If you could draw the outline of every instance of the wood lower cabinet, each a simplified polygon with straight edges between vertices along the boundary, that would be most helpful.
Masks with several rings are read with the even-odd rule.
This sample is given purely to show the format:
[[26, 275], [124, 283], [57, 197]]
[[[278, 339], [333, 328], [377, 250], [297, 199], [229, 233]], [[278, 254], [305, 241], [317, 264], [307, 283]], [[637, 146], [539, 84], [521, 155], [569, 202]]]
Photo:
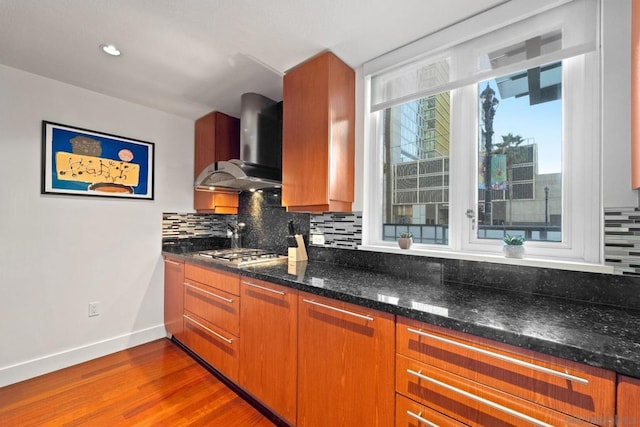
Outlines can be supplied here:
[[397, 345], [396, 386], [399, 393], [464, 422], [473, 425], [487, 425], [488, 419], [483, 417], [497, 417], [500, 412], [507, 418], [498, 418], [509, 425], [521, 425], [522, 419], [518, 421], [502, 409], [498, 409], [464, 394], [470, 393], [493, 402], [503, 408], [512, 408], [518, 413], [527, 415], [554, 425], [573, 422], [587, 424], [596, 420], [604, 425], [612, 425], [615, 408], [615, 376], [613, 372], [511, 346], [400, 317], [397, 320]]
[[183, 286], [184, 304], [183, 320], [184, 324], [184, 332], [182, 342], [193, 351], [219, 371], [233, 381], [237, 381], [239, 361], [240, 319], [239, 275], [194, 265], [186, 263], [185, 268], [185, 278]]
[[165, 286], [164, 289], [164, 321], [165, 327], [168, 333], [179, 340], [182, 340], [183, 326], [183, 294], [184, 272], [184, 262], [166, 257], [164, 261]]
[[299, 298], [298, 351], [298, 409], [297, 426], [316, 426], [349, 427], [353, 426], [384, 427], [394, 425], [394, 315], [301, 292]]
[[640, 379], [628, 377], [622, 375], [618, 375], [617, 392], [616, 425], [621, 427], [625, 426], [629, 427], [634, 426], [640, 426]]
[[298, 303], [297, 290], [256, 279], [241, 277], [240, 294], [242, 302], [240, 316], [240, 327], [242, 334], [240, 349], [239, 385], [293, 426], [296, 422], [297, 350], [297, 323]]
[[[194, 179], [209, 165], [214, 162], [239, 158], [240, 150], [240, 136], [239, 119], [219, 112], [212, 112], [200, 118], [195, 123], [194, 172]], [[235, 214], [238, 209], [238, 194], [234, 192], [218, 191], [211, 192], [194, 190], [194, 207], [197, 212], [206, 213]]]
[[355, 101], [355, 72], [332, 53], [326, 52], [310, 59], [285, 73], [283, 84], [283, 125], [282, 160], [283, 168], [282, 203], [288, 211], [309, 212], [351, 212], [354, 194]]
[[291, 425], [306, 426], [404, 426], [409, 427], [470, 425], [498, 427], [534, 425], [543, 426], [630, 426], [640, 424], [640, 379], [630, 378], [605, 370], [485, 339], [351, 304], [228, 272], [167, 258], [165, 262], [165, 324], [169, 333]]

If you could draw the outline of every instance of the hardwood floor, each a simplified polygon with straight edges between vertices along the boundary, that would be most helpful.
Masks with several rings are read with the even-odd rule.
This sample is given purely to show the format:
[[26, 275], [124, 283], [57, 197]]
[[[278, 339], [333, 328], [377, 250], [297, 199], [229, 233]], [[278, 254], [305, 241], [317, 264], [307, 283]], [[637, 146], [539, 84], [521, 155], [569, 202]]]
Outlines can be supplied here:
[[168, 339], [163, 339], [19, 383], [0, 388], [0, 426], [112, 426], [116, 425], [157, 426], [191, 426], [251, 427], [274, 426], [271, 422]]

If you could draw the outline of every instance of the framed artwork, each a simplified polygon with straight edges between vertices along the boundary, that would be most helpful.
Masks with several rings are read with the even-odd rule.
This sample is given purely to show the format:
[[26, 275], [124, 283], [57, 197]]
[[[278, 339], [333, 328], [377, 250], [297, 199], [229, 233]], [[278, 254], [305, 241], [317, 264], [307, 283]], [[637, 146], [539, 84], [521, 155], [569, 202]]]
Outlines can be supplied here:
[[153, 143], [55, 123], [42, 121], [42, 194], [56, 194], [90, 196], [141, 199], [154, 200], [154, 147]]

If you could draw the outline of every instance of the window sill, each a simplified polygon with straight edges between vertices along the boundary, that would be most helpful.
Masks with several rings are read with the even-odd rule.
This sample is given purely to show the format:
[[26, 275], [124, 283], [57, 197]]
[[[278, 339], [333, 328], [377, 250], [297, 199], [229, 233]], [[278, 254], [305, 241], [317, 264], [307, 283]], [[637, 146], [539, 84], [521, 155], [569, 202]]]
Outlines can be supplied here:
[[579, 262], [566, 260], [553, 260], [527, 256], [521, 259], [507, 258], [500, 254], [485, 254], [448, 251], [444, 250], [440, 251], [421, 249], [401, 249], [396, 246], [368, 245], [360, 245], [357, 249], [368, 251], [431, 257], [437, 258], [454, 259], [502, 264], [536, 267], [595, 273], [614, 274], [614, 269], [612, 266]]

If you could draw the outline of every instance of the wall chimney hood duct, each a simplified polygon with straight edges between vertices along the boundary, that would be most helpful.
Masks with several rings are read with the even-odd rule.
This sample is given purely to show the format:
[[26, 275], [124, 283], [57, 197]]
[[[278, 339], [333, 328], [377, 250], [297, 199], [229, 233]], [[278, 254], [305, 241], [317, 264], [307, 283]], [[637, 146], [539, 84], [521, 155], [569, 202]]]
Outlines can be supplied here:
[[196, 178], [195, 185], [196, 190], [209, 191], [216, 189], [222, 189], [238, 191], [253, 190], [268, 188], [277, 188], [281, 186], [282, 170], [282, 102], [277, 102], [256, 93], [246, 93], [241, 96], [240, 139], [240, 158], [212, 163]]

